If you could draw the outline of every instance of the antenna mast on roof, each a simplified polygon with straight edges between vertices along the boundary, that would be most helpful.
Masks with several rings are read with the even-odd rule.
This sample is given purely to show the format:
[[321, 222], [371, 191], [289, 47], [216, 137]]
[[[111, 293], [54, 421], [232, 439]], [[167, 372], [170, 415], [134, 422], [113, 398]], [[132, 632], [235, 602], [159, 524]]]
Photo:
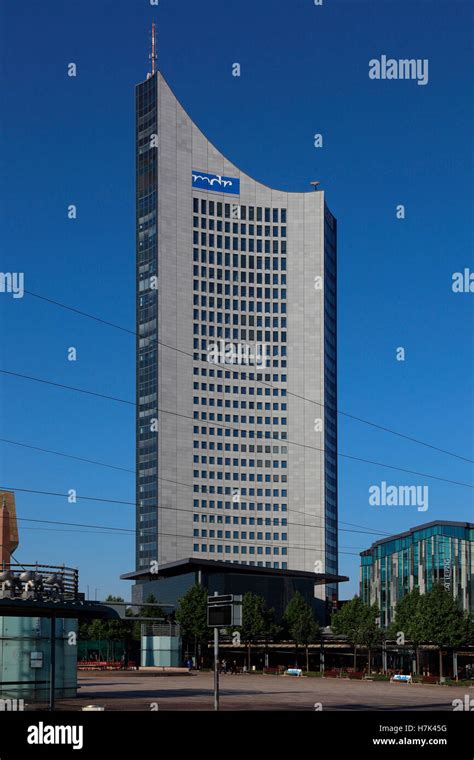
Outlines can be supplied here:
[[156, 70], [157, 53], [156, 52], [156, 26], [154, 22], [152, 23], [151, 46], [151, 54], [148, 56], [151, 61], [151, 74], [148, 76], [152, 76], [155, 74]]

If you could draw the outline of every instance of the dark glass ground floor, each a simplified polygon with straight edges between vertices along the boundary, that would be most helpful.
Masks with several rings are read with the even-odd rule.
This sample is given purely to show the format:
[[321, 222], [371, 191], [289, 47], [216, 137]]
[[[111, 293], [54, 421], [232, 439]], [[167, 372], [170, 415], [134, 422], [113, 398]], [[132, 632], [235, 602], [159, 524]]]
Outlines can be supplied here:
[[[178, 606], [179, 600], [193, 584], [199, 584], [206, 588], [209, 595], [220, 594], [244, 595], [247, 591], [262, 596], [266, 601], [268, 607], [274, 609], [276, 622], [280, 621], [288, 604], [296, 592], [300, 593], [306, 601], [313, 609], [315, 617], [322, 626], [329, 624], [332, 611], [337, 602], [336, 595], [337, 583], [348, 580], [345, 576], [257, 567], [239, 564], [188, 559], [159, 567], [158, 573], [142, 571], [121, 576], [123, 579], [134, 580], [135, 584], [132, 588], [132, 603], [139, 605], [143, 604], [149, 595], [153, 594], [166, 613], [170, 612]], [[319, 598], [321, 588], [325, 588], [328, 598], [324, 599]]]

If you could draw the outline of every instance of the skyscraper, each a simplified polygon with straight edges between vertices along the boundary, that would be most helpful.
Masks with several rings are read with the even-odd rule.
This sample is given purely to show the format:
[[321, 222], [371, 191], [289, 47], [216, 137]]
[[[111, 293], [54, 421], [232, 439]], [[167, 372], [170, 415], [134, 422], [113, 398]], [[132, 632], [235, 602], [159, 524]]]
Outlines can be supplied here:
[[[337, 437], [336, 220], [327, 208], [323, 191], [289, 192], [269, 188], [241, 171], [214, 147], [183, 109], [160, 72], [154, 72], [136, 88], [137, 250], [137, 519], [136, 570], [192, 557], [250, 564], [263, 567], [337, 573]], [[335, 594], [334, 586], [326, 588], [326, 596]]]

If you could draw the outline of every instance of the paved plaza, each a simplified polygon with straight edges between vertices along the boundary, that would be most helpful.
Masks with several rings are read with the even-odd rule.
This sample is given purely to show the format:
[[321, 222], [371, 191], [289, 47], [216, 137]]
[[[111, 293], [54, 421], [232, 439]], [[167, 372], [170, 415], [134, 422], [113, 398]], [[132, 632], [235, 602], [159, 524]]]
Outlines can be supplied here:
[[[453, 699], [464, 699], [466, 694], [474, 698], [474, 688], [364, 681], [354, 681], [343, 679], [322, 679], [318, 677], [299, 677], [243, 674], [239, 675], [224, 675], [220, 677], [221, 691], [220, 706], [222, 710], [259, 710], [314, 711], [320, 703], [323, 710], [378, 710], [391, 711], [398, 710], [421, 711], [434, 710], [453, 711]], [[213, 673], [154, 674], [102, 672], [78, 674], [78, 698], [58, 701], [57, 709], [80, 710], [83, 706], [91, 704], [103, 706], [108, 710], [213, 710]]]

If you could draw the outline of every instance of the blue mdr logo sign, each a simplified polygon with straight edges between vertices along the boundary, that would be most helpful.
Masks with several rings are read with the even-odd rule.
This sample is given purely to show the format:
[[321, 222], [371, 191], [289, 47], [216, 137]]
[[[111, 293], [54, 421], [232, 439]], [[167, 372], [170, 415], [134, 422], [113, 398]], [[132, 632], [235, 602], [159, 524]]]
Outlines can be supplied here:
[[232, 194], [240, 194], [240, 179], [213, 174], [203, 173], [205, 172], [192, 171], [192, 187], [196, 189]]

